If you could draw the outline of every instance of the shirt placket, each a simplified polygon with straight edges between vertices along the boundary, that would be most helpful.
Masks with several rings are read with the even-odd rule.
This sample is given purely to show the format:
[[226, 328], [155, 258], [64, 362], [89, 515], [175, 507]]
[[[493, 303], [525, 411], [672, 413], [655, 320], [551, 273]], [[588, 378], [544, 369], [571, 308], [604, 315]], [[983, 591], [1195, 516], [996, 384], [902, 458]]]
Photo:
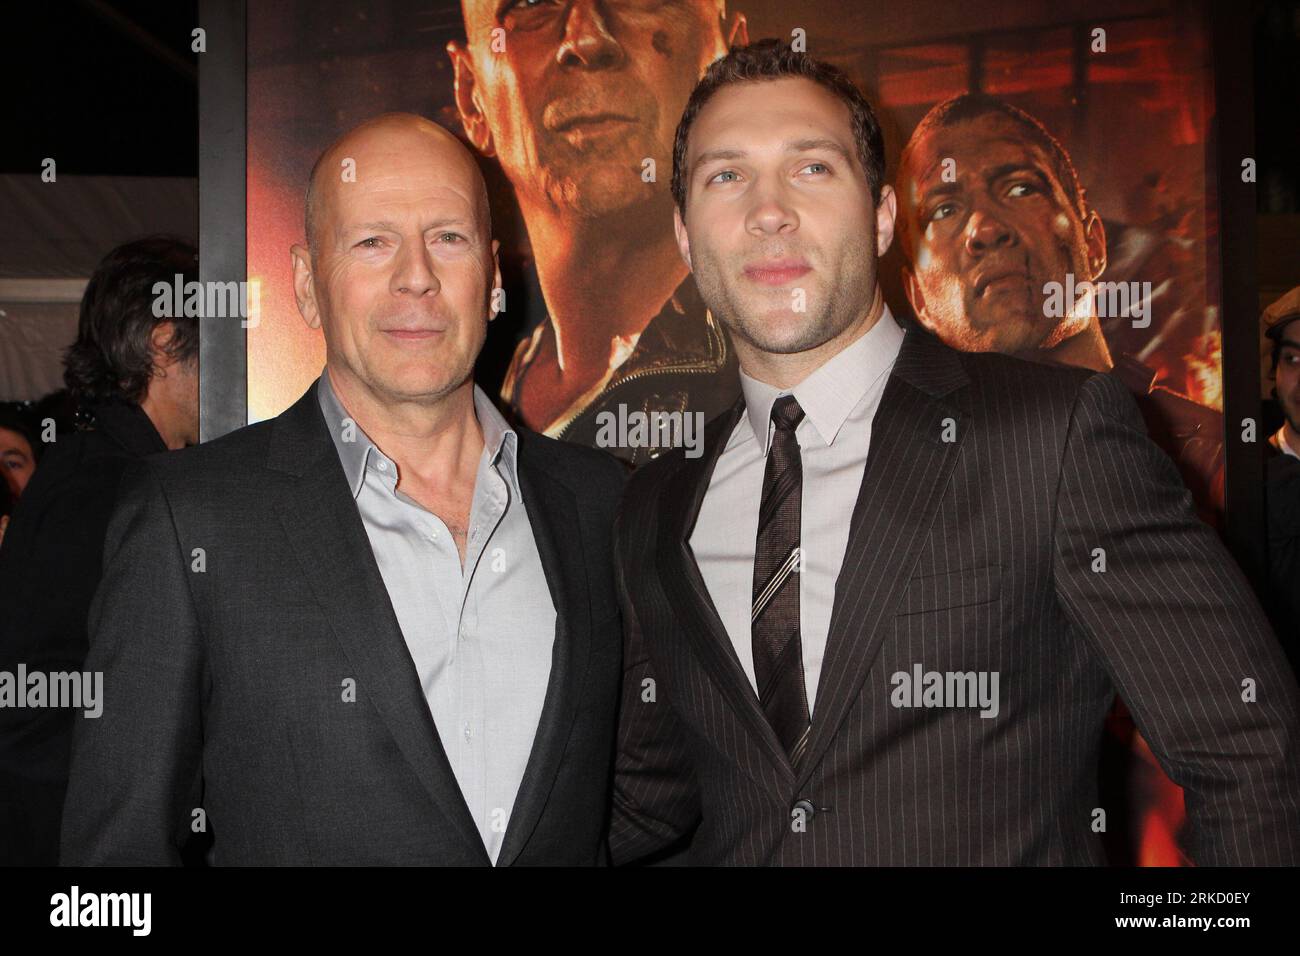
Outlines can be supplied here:
[[493, 828], [495, 807], [491, 806], [488, 758], [488, 704], [484, 695], [486, 665], [478, 628], [479, 621], [477, 569], [485, 548], [506, 509], [506, 494], [501, 476], [489, 465], [482, 469], [477, 480], [467, 534], [465, 561], [460, 575], [461, 591], [454, 634], [456, 646], [458, 695], [460, 699], [461, 730], [461, 746], [466, 768], [476, 783], [476, 792], [470, 806], [489, 847], [502, 834]]

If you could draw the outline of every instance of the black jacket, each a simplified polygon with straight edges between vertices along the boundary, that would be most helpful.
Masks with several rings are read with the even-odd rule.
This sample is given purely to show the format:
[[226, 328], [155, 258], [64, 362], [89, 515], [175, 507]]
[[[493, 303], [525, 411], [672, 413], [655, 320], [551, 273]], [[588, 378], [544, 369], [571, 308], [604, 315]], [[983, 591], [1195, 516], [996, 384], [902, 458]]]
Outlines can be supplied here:
[[1269, 608], [1277, 634], [1282, 642], [1296, 675], [1300, 677], [1300, 459], [1276, 451], [1271, 444], [1266, 446], [1266, 492], [1269, 580]]
[[[87, 649], [86, 622], [88, 609], [100, 579], [105, 530], [114, 507], [122, 473], [134, 461], [167, 448], [146, 414], [135, 404], [112, 404], [95, 408], [93, 428], [58, 437], [42, 459], [14, 513], [0, 549], [0, 670], [13, 674], [22, 662], [28, 671], [61, 672], [81, 670]], [[59, 825], [67, 778], [73, 712], [66, 709], [25, 709], [0, 707], [0, 865], [55, 865], [58, 855]]]
[[[62, 839], [64, 864], [175, 864], [200, 807], [213, 834], [213, 863], [241, 865], [486, 865], [491, 862], [449, 765], [313, 387], [281, 416], [191, 449], [153, 459], [124, 481], [123, 498], [108, 532], [104, 581], [91, 612], [91, 649], [86, 665], [105, 672], [103, 716], [78, 719]], [[612, 571], [611, 528], [625, 470], [602, 452], [570, 446], [519, 429], [517, 472], [557, 616], [551, 674], [537, 732], [497, 865], [603, 863], [621, 658], [621, 629]], [[355, 679], [356, 705], [340, 705], [340, 684]]]

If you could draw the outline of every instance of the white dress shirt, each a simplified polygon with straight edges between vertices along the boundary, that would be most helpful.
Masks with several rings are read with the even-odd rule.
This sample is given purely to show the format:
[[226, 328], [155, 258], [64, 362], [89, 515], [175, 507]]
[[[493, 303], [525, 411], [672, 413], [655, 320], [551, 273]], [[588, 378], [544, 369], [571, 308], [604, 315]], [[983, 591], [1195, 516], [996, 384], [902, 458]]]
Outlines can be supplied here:
[[455, 541], [442, 519], [398, 489], [398, 468], [351, 420], [331, 386], [328, 372], [321, 375], [318, 397], [446, 755], [490, 857], [495, 864], [537, 731], [550, 675], [556, 613], [519, 487], [517, 468], [517, 436], [478, 386], [473, 386], [474, 405], [485, 443], [477, 471], [463, 567]]
[[740, 372], [745, 408], [716, 464], [689, 542], [702, 576], [747, 677], [757, 694], [752, 651], [751, 620], [754, 560], [764, 471], [772, 433], [771, 406], [778, 397], [792, 393], [806, 414], [796, 429], [802, 462], [801, 546], [806, 561], [800, 579], [800, 631], [805, 685], [811, 713], [816, 708], [816, 693], [829, 630], [835, 586], [847, 547], [850, 520], [859, 492], [870, 445], [873, 419], [905, 334], [887, 308], [873, 327], [790, 390], [780, 390]]

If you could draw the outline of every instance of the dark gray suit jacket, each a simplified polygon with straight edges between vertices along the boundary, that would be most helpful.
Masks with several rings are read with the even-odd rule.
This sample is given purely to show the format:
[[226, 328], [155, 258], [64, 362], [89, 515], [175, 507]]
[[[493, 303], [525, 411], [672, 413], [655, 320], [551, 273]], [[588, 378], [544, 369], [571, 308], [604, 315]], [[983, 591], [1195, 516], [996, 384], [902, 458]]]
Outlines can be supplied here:
[[[198, 808], [203, 808], [214, 836], [215, 862], [223, 864], [489, 864], [489, 858], [449, 766], [313, 388], [281, 416], [195, 448], [146, 460], [127, 480], [108, 534], [103, 582], [91, 610], [88, 669], [104, 671], [104, 711], [99, 719], [78, 718], [62, 837], [62, 862], [73, 864], [173, 864]], [[519, 481], [557, 613], [551, 677], [534, 744], [497, 865], [603, 863], [621, 654], [621, 629], [612, 573], [611, 526], [625, 470], [613, 458], [518, 429]], [[342, 703], [342, 681], [356, 681], [356, 703]]]
[[[14, 673], [21, 662], [31, 671], [54, 673], [81, 670], [88, 649], [87, 614], [99, 581], [107, 526], [116, 504], [120, 479], [132, 461], [168, 450], [146, 413], [136, 404], [115, 403], [96, 407], [93, 427], [61, 436], [48, 451], [26, 489], [0, 549], [0, 670]], [[4, 708], [0, 708], [0, 866], [52, 866], [58, 862], [61, 818], [68, 773], [75, 710], [60, 708]]]
[[[615, 529], [626, 628], [625, 677], [610, 846], [616, 863], [637, 859], [697, 827], [689, 854], [692, 862], [714, 864], [1094, 864], [1104, 861], [1098, 825], [1097, 758], [1104, 717], [1118, 690], [1167, 773], [1185, 789], [1194, 860], [1201, 864], [1292, 864], [1300, 860], [1300, 734], [1296, 687], [1283, 655], [1242, 575], [1212, 532], [1197, 520], [1173, 462], [1150, 441], [1132, 399], [1113, 376], [1033, 364], [994, 354], [961, 354], [916, 328], [909, 329], [874, 420], [871, 446], [840, 575], [806, 756], [793, 768], [763, 715], [714, 607], [687, 543], [717, 458], [741, 412], [740, 405], [709, 425], [703, 457], [666, 454], [633, 475]], [[893, 675], [918, 665], [937, 672], [999, 672], [999, 714], [986, 719], [973, 707], [895, 707]]]

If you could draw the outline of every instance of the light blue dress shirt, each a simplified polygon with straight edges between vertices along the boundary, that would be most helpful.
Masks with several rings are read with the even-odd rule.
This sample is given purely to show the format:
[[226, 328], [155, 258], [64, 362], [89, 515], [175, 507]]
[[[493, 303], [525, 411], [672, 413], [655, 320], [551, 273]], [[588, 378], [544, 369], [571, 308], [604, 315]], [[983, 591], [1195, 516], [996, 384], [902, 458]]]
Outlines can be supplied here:
[[327, 370], [319, 380], [318, 397], [446, 755], [491, 859], [496, 862], [537, 729], [550, 676], [556, 613], [520, 490], [517, 468], [517, 436], [480, 388], [474, 385], [474, 407], [485, 441], [475, 483], [463, 567], [454, 538], [443, 520], [398, 489], [399, 469], [352, 420], [333, 389]]

